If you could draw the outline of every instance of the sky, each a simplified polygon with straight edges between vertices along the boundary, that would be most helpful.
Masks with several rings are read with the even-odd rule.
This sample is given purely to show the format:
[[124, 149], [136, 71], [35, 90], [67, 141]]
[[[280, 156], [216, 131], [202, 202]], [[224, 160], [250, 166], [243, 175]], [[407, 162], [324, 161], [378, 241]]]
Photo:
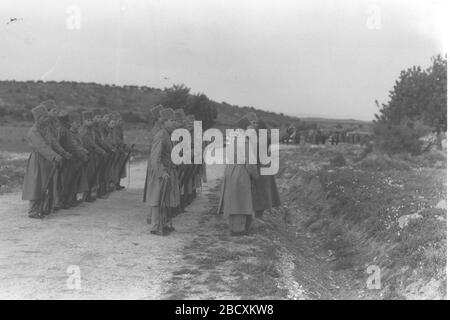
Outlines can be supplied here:
[[428, 66], [432, 56], [447, 51], [448, 7], [445, 1], [421, 0], [351, 0], [83, 0], [0, 0], [0, 80], [60, 80], [146, 86], [161, 88], [182, 83], [190, 87], [193, 93], [202, 92], [215, 101], [248, 106], [292, 115], [371, 120], [376, 110], [375, 99], [384, 103], [400, 71], [413, 65]]

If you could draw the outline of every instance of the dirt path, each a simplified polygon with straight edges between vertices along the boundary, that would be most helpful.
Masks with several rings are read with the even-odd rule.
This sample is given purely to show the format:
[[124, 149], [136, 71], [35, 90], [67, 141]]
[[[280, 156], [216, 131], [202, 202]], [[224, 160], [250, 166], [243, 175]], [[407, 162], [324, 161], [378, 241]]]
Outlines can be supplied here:
[[[76, 299], [80, 298], [93, 299], [99, 298], [152, 299], [164, 298], [164, 283], [169, 280], [182, 258], [182, 247], [193, 239], [196, 226], [206, 202], [208, 190], [216, 186], [220, 168], [214, 167], [209, 168], [210, 182], [204, 187], [205, 191], [192, 205], [189, 212], [179, 216], [174, 220], [178, 231], [167, 237], [150, 236], [145, 214], [146, 209], [141, 200], [142, 189], [146, 167], [146, 163], [142, 162], [132, 166], [130, 186], [126, 190], [114, 193], [106, 200], [98, 200], [93, 203], [84, 203], [78, 207], [68, 210], [62, 210], [41, 221], [28, 218], [26, 214], [27, 202], [20, 200], [21, 193], [7, 194], [0, 197], [0, 216], [2, 221], [0, 225], [0, 298]], [[81, 281], [81, 290], [68, 289], [67, 282], [70, 275], [79, 266]]]
[[[223, 166], [207, 166], [208, 181], [195, 201], [174, 220], [176, 231], [167, 237], [150, 236], [146, 218], [146, 208], [141, 200], [146, 166], [146, 162], [132, 164], [130, 184], [124, 191], [113, 193], [107, 200], [98, 200], [93, 203], [83, 203], [79, 207], [60, 211], [41, 221], [28, 218], [26, 214], [27, 203], [21, 200], [20, 193], [0, 195], [0, 298], [37, 299], [197, 299], [234, 299], [247, 298], [251, 299], [282, 298], [297, 299], [330, 298], [332, 293], [319, 282], [327, 281], [316, 262], [289, 249], [289, 242], [282, 236], [286, 231], [280, 216], [271, 214], [264, 220], [255, 220], [250, 236], [230, 237], [225, 219], [216, 215]], [[79, 269], [81, 289], [74, 288], [71, 273]]]

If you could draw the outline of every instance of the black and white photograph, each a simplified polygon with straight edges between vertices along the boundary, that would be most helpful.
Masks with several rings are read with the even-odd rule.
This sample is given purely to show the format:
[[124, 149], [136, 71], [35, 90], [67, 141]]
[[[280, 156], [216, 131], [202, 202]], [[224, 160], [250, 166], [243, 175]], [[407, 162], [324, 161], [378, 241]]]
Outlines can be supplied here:
[[[0, 5], [0, 300], [169, 300], [177, 304], [166, 313], [180, 318], [240, 315], [281, 315], [273, 301], [312, 300], [447, 300], [447, 54], [450, 42], [450, 2], [443, 0], [85, 0], [1, 0]], [[221, 300], [247, 302], [223, 304]]]

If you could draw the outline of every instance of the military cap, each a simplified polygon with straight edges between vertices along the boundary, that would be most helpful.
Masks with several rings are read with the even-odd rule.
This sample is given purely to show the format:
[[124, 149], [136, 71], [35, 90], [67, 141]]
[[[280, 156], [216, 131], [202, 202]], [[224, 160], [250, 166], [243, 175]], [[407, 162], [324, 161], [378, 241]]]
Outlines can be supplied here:
[[98, 122], [102, 121], [102, 116], [100, 114], [96, 114], [95, 116], [94, 114], [93, 120], [94, 122]]
[[61, 122], [62, 123], [68, 123], [70, 122], [70, 118], [68, 113], [66, 111], [64, 114], [60, 114], [59, 113], [58, 118]]
[[181, 108], [177, 108], [179, 109], [174, 110], [174, 120], [181, 120], [185, 119], [185, 114], [183, 109]]
[[59, 110], [57, 114], [57, 115], [59, 118], [68, 117], [68, 113], [69, 114], [67, 110], [60, 108], [59, 109]]
[[36, 121], [41, 117], [48, 114], [48, 112], [44, 105], [41, 104], [31, 109], [31, 112], [33, 115], [34, 120]]
[[168, 108], [160, 110], [159, 115], [160, 120], [163, 122], [167, 121], [168, 120], [173, 120], [174, 116], [174, 112], [172, 108]]
[[93, 120], [93, 112], [91, 111], [83, 111], [82, 114], [82, 120], [84, 121], [89, 120]]
[[49, 111], [53, 109], [58, 109], [58, 107], [55, 102], [54, 100], [50, 99], [45, 101], [44, 101], [40, 104], [45, 107], [47, 111]]
[[112, 112], [114, 113], [110, 114], [110, 119], [117, 120], [123, 119], [122, 118], [119, 112], [115, 111], [117, 112]]
[[165, 108], [161, 105], [158, 105], [150, 109], [150, 111], [152, 115], [152, 117], [156, 119], [157, 118], [159, 118], [159, 112]]

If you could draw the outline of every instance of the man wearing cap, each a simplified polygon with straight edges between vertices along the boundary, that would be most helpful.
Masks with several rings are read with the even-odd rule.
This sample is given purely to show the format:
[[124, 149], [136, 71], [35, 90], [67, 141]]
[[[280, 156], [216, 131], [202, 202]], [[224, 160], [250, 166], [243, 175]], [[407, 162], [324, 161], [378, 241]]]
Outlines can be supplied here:
[[[261, 218], [265, 210], [280, 206], [281, 202], [275, 179], [274, 175], [260, 175], [261, 167], [267, 166], [262, 164], [261, 164], [259, 156], [259, 132], [257, 131], [258, 140], [257, 149], [257, 162], [258, 176], [259, 178], [254, 180], [252, 191], [253, 209], [254, 209], [256, 218]], [[252, 124], [248, 127], [256, 130], [263, 129], [269, 130], [264, 121], [257, 118], [256, 115], [249, 115], [249, 120]], [[270, 132], [267, 132], [267, 149], [270, 150]]]
[[107, 153], [95, 143], [95, 139], [93, 129], [93, 115], [92, 111], [83, 111], [82, 116], [83, 124], [80, 130], [80, 134], [83, 147], [89, 151], [89, 160], [86, 169], [86, 174], [88, 178], [88, 182], [89, 190], [85, 192], [83, 200], [90, 202], [95, 200], [91, 193], [98, 183], [96, 173], [98, 165], [102, 159], [106, 159]]
[[113, 138], [114, 145], [117, 150], [117, 160], [114, 167], [113, 172], [114, 173], [113, 178], [114, 186], [115, 190], [121, 190], [126, 188], [120, 185], [120, 180], [126, 177], [126, 171], [127, 153], [131, 151], [130, 147], [127, 146], [124, 139], [123, 126], [123, 120], [120, 113], [116, 112], [112, 114], [112, 119], [109, 124], [112, 131], [111, 133]]
[[109, 191], [108, 181], [109, 179], [107, 170], [110, 166], [110, 162], [114, 160], [115, 152], [114, 148], [110, 142], [109, 137], [109, 128], [103, 119], [103, 117], [99, 115], [99, 110], [95, 110], [98, 114], [94, 116], [93, 121], [93, 125], [92, 130], [95, 144], [106, 152], [106, 156], [101, 158], [97, 159], [95, 175], [96, 174], [96, 198], [107, 199]]
[[30, 156], [27, 163], [27, 167], [24, 180], [22, 195], [22, 200], [29, 200], [29, 207], [28, 214], [30, 218], [41, 218], [46, 214], [50, 213], [52, 204], [53, 176], [56, 167], [62, 163], [62, 157], [52, 149], [48, 136], [48, 132], [47, 128], [50, 124], [50, 119], [45, 106], [41, 104], [31, 110], [34, 118], [35, 123], [28, 132], [27, 139], [32, 149]]
[[179, 186], [176, 168], [171, 159], [171, 153], [173, 146], [170, 135], [176, 128], [177, 124], [173, 121], [173, 110], [169, 108], [160, 111], [159, 115], [162, 128], [158, 131], [153, 140], [150, 156], [150, 169], [147, 190], [147, 203], [150, 207], [151, 223], [151, 233], [157, 235], [167, 235], [167, 233], [174, 230], [170, 217], [172, 211], [178, 208], [180, 199], [179, 196]]
[[120, 168], [125, 156], [119, 140], [118, 132], [117, 127], [118, 126], [117, 115], [114, 113], [103, 116], [104, 125], [108, 128], [108, 135], [104, 138], [109, 145], [111, 145], [112, 151], [111, 159], [108, 168], [108, 190], [110, 191], [119, 190], [117, 186], [120, 180]]
[[[245, 147], [245, 163], [238, 163], [237, 158], [238, 152], [228, 152], [232, 149], [227, 148], [227, 163], [225, 167], [224, 176], [221, 195], [218, 208], [218, 214], [222, 213], [228, 218], [230, 231], [231, 235], [243, 235], [248, 233], [254, 216], [254, 212], [252, 196], [252, 187], [254, 183], [259, 177], [257, 165], [249, 162], [252, 149], [250, 143], [254, 143], [243, 132], [250, 123], [248, 119], [244, 117], [244, 119], [240, 119], [236, 124], [236, 128], [241, 130], [237, 131], [237, 136], [233, 139], [229, 140], [228, 144], [234, 144], [233, 150], [238, 150], [239, 147]], [[243, 138], [245, 142], [245, 145], [238, 144]]]
[[70, 153], [73, 155], [72, 159], [67, 160], [64, 167], [62, 168], [61, 177], [62, 188], [60, 194], [60, 199], [62, 208], [66, 209], [74, 205], [74, 194], [76, 194], [78, 189], [78, 184], [75, 182], [79, 180], [79, 178], [82, 171], [81, 169], [83, 164], [88, 161], [88, 151], [80, 144], [75, 135], [71, 130], [71, 127], [69, 115], [67, 111], [59, 111], [58, 117], [60, 124], [60, 138], [61, 146]]
[[[184, 211], [185, 206], [187, 206], [188, 189], [186, 188], [188, 184], [189, 180], [189, 173], [192, 168], [192, 164], [187, 164], [181, 163], [183, 164], [176, 165], [176, 168], [179, 182], [180, 196], [180, 211]], [[186, 121], [186, 117], [183, 108], [179, 108], [174, 111], [174, 121], [176, 122], [177, 128], [185, 127]]]
[[58, 167], [54, 176], [53, 191], [53, 211], [57, 211], [59, 209], [63, 206], [61, 194], [62, 188], [63, 188], [62, 177], [63, 172], [72, 158], [72, 154], [61, 145], [61, 141], [62, 133], [61, 134], [62, 126], [60, 120], [58, 116], [63, 110], [52, 100], [47, 100], [44, 104], [49, 111], [48, 112], [50, 118], [49, 135], [49, 140], [50, 138], [52, 148], [60, 155], [63, 157], [62, 165]]
[[[160, 117], [159, 115], [160, 111], [164, 109], [161, 105], [157, 105], [150, 110], [153, 120], [153, 126], [149, 134], [150, 139], [149, 148], [149, 153], [151, 153], [152, 143], [154, 138], [158, 132], [162, 127], [163, 123], [161, 122]], [[148, 180], [151, 166], [150, 157], [149, 157], [147, 165], [146, 178], [144, 187], [143, 198], [143, 202], [146, 203]], [[151, 218], [150, 215], [147, 219], [147, 223], [151, 223]]]
[[86, 154], [87, 160], [82, 162], [79, 172], [78, 178], [73, 182], [76, 187], [76, 191], [73, 195], [71, 200], [69, 200], [71, 205], [75, 205], [78, 204], [77, 198], [77, 194], [83, 194], [89, 190], [89, 186], [87, 172], [87, 168], [89, 164], [89, 150], [83, 147], [83, 143], [81, 139], [80, 131], [81, 121], [81, 113], [74, 111], [69, 113], [70, 131], [77, 144], [81, 147], [87, 152]]
[[[197, 164], [193, 162], [196, 157], [195, 151], [198, 151], [194, 147], [194, 139], [195, 139], [193, 131], [194, 129], [194, 123], [195, 119], [194, 115], [190, 115], [189, 118], [188, 128], [191, 133], [192, 142], [191, 143], [191, 150], [192, 160], [191, 162], [188, 180], [186, 182], [185, 188], [187, 196], [187, 204], [190, 204], [196, 197], [196, 189], [201, 187], [201, 180], [202, 170], [203, 164]], [[200, 152], [205, 148], [206, 142], [204, 142]]]
[[[97, 131], [99, 142], [98, 144], [108, 153], [107, 160], [100, 166], [99, 171], [99, 182], [98, 197], [102, 197], [106, 198], [109, 192], [113, 191], [111, 184], [113, 181], [114, 172], [113, 171], [113, 165], [119, 156], [118, 151], [116, 148], [112, 131], [113, 129], [110, 123], [112, 123], [111, 117], [109, 114], [105, 114], [103, 117], [99, 116], [97, 123]], [[95, 123], [95, 116], [94, 121]]]

